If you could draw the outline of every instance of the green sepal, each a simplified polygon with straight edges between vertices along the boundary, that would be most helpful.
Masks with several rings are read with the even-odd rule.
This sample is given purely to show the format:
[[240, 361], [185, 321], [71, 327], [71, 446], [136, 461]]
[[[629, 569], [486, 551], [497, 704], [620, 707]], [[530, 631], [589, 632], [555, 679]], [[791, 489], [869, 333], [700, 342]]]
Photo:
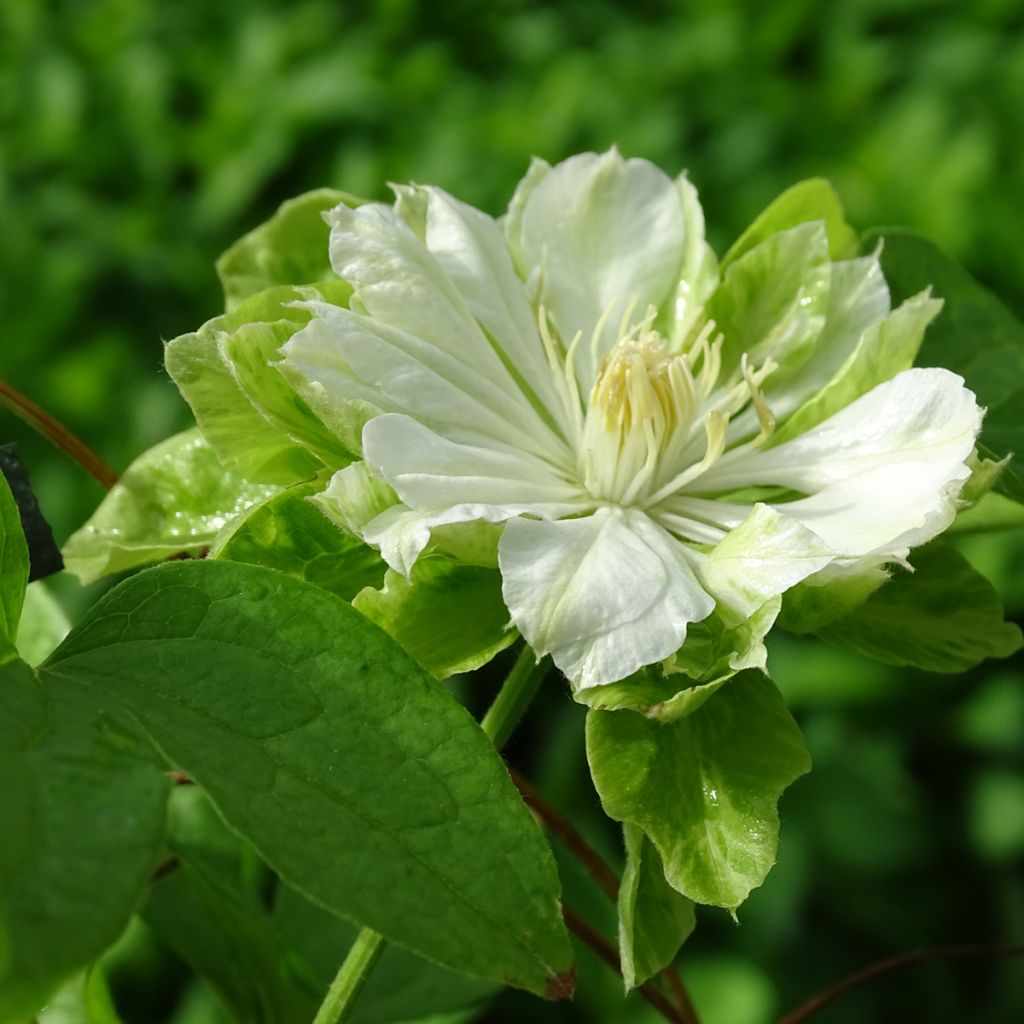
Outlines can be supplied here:
[[329, 229], [322, 214], [340, 204], [356, 207], [363, 201], [347, 193], [329, 188], [321, 188], [285, 201], [270, 219], [246, 234], [221, 255], [217, 262], [217, 272], [224, 290], [226, 308], [230, 310], [251, 295], [271, 287], [314, 283], [335, 277], [330, 265], [328, 251]]
[[689, 715], [667, 725], [628, 711], [589, 711], [587, 719], [587, 752], [592, 776], [607, 815], [644, 830], [661, 856], [668, 884], [694, 902], [721, 906], [734, 911], [764, 879], [775, 860], [779, 826], [777, 801], [788, 785], [810, 769], [810, 758], [800, 732], [771, 681], [758, 672], [743, 672], [722, 686]]
[[893, 665], [908, 666], [939, 673], [961, 673], [987, 659], [1008, 657], [1023, 647], [1020, 626], [1004, 621], [1002, 602], [996, 589], [955, 549], [938, 541], [912, 552], [913, 573], [896, 569], [892, 579], [847, 615], [815, 631], [822, 639], [841, 647]]
[[673, 889], [667, 882], [658, 852], [639, 828], [627, 823], [623, 825], [626, 857], [618, 898], [618, 939], [623, 980], [627, 991], [640, 985], [672, 963], [681, 946], [693, 931], [696, 923], [694, 903]]
[[251, 483], [224, 468], [197, 428], [172, 437], [139, 456], [119, 479], [84, 526], [70, 537], [63, 550], [66, 568], [86, 584], [108, 574], [123, 571], [178, 555], [201, 553], [228, 522], [275, 491], [274, 486]]

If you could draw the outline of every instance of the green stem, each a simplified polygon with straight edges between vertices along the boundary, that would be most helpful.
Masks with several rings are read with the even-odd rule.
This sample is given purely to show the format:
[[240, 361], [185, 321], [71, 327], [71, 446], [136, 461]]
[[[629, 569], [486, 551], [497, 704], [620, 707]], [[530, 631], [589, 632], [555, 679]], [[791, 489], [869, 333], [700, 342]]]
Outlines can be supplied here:
[[501, 750], [530, 703], [549, 667], [547, 659], [538, 662], [529, 646], [524, 646], [497, 696], [481, 721], [481, 727], [492, 741], [496, 750]]
[[313, 1024], [339, 1024], [347, 1019], [364, 984], [386, 944], [383, 936], [365, 927], [359, 932], [314, 1019]]
[[[509, 737], [528, 706], [548, 669], [547, 659], [538, 664], [530, 647], [524, 647], [498, 694], [482, 720], [481, 727], [499, 751]], [[359, 993], [386, 944], [382, 936], [367, 927], [359, 932], [314, 1019], [313, 1024], [342, 1024], [347, 1020]]]

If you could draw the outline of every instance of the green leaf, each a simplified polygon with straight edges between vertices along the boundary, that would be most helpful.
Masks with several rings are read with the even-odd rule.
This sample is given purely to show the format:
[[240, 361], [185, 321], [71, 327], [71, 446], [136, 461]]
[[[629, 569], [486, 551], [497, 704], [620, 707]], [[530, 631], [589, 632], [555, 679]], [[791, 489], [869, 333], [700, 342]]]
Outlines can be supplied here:
[[29, 554], [21, 523], [19, 511], [6, 479], [0, 473], [0, 660], [14, 655], [14, 647], [29, 575]]
[[[352, 1024], [381, 1024], [418, 1020], [429, 1015], [449, 1013], [480, 1002], [497, 991], [495, 985], [450, 972], [395, 946], [387, 946], [360, 994], [352, 1015]], [[273, 912], [275, 927], [319, 994], [325, 993], [358, 932], [354, 926], [316, 906], [291, 887], [279, 886]]]
[[573, 955], [560, 915], [558, 881], [551, 853], [487, 738], [466, 711], [383, 633], [342, 600], [278, 572], [222, 562], [192, 562], [162, 566], [131, 578], [102, 599], [51, 659], [48, 670], [122, 701], [167, 757], [203, 786], [229, 825], [247, 838], [280, 876], [320, 904], [438, 962], [469, 974], [552, 994], [564, 993]]
[[138, 457], [121, 477], [86, 524], [70, 537], [64, 549], [65, 566], [87, 584], [106, 574], [123, 571], [180, 554], [196, 554], [208, 547], [226, 523], [275, 491], [272, 486], [253, 484], [224, 469], [198, 430], [188, 430], [165, 441]]
[[695, 910], [693, 902], [674, 890], [666, 881], [663, 867], [658, 852], [640, 829], [627, 823], [623, 827], [626, 850], [626, 863], [618, 897], [619, 931], [619, 945], [623, 979], [627, 990], [637, 987], [672, 963], [678, 951], [695, 927]]
[[306, 497], [319, 489], [317, 484], [295, 486], [272, 497], [242, 517], [233, 532], [220, 538], [210, 553], [210, 557], [276, 569], [325, 589], [350, 602], [365, 587], [379, 587], [383, 584], [386, 567], [378, 552], [335, 524]]
[[589, 712], [587, 722], [587, 749], [591, 772], [606, 813], [612, 818], [638, 826], [650, 837], [662, 859], [669, 885], [695, 902], [735, 909], [764, 879], [775, 860], [779, 823], [776, 803], [787, 786], [810, 769], [810, 759], [798, 729], [771, 681], [754, 671], [738, 674], [690, 715], [665, 725], [629, 711]]
[[346, 193], [323, 187], [286, 201], [270, 219], [248, 233], [228, 249], [217, 261], [217, 271], [224, 289], [226, 308], [230, 310], [250, 295], [278, 285], [298, 285], [317, 282], [334, 277], [328, 254], [329, 229], [322, 216], [324, 212], [342, 203], [354, 207], [362, 201]]
[[13, 660], [0, 668], [0, 776], [0, 819], [4, 824], [4, 840], [0, 848], [0, 1021], [22, 1023], [39, 1009], [67, 975], [93, 961], [123, 930], [158, 860], [163, 833], [164, 805], [169, 784], [132, 722], [114, 702], [59, 679], [47, 678], [45, 690], [25, 664]]
[[42, 579], [29, 584], [26, 591], [24, 606], [17, 633], [16, 647], [19, 655], [29, 665], [35, 666], [44, 661], [64, 638], [70, 629], [70, 623], [62, 607], [51, 594]]
[[497, 570], [462, 564], [439, 553], [431, 553], [418, 560], [409, 579], [388, 569], [382, 590], [366, 589], [352, 602], [357, 609], [382, 628], [425, 669], [439, 679], [474, 670], [488, 662], [517, 639], [518, 632], [510, 626], [510, 616], [502, 598], [500, 575]]
[[833, 644], [890, 664], [946, 673], [962, 673], [987, 658], [1007, 657], [1022, 648], [1022, 635], [1019, 626], [1004, 621], [1002, 604], [997, 590], [954, 549], [938, 542], [916, 550], [911, 557], [914, 573], [896, 571], [896, 575], [848, 615], [816, 631], [819, 636]]
[[835, 260], [854, 254], [857, 244], [857, 233], [847, 224], [841, 203], [832, 186], [826, 179], [812, 178], [792, 186], [775, 199], [750, 225], [728, 251], [722, 262], [723, 273], [728, 266], [775, 233], [788, 230], [808, 222], [823, 221], [827, 233], [830, 256]]
[[45, 1008], [36, 1017], [37, 1024], [123, 1024], [118, 1014], [102, 971], [97, 964], [65, 985], [50, 999]]
[[226, 314], [210, 320], [196, 331], [171, 340], [165, 348], [165, 366], [192, 410], [201, 431], [225, 467], [253, 481], [286, 484], [311, 478], [324, 464], [336, 469], [352, 460], [346, 448], [327, 429], [275, 365], [281, 346], [310, 321], [311, 312], [295, 303], [325, 299], [344, 304], [352, 291], [345, 283], [337, 282], [314, 288], [279, 287], [256, 294]]
[[[900, 300], [931, 285], [936, 296], [944, 300], [943, 311], [927, 333], [917, 359], [920, 366], [942, 366], [961, 374], [987, 411], [981, 432], [981, 444], [997, 459], [1013, 452], [1024, 453], [1024, 327], [1003, 303], [930, 242], [910, 232], [898, 229], [875, 229], [865, 234], [862, 245], [865, 250], [873, 250], [881, 239], [884, 243], [880, 259], [895, 300]], [[995, 485], [998, 490], [1020, 502], [1024, 502], [1024, 475], [1012, 461]]]

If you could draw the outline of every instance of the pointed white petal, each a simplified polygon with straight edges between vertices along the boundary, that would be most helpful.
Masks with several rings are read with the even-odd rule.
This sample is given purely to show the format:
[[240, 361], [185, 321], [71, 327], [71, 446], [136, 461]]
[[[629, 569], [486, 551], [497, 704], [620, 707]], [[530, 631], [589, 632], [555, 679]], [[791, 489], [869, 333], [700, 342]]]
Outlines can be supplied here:
[[544, 351], [536, 320], [523, 283], [516, 274], [507, 244], [497, 223], [485, 214], [455, 199], [440, 189], [427, 188], [426, 244], [455, 286], [470, 312], [495, 344], [505, 363], [509, 366], [565, 435], [569, 427], [563, 402], [555, 386], [555, 377]]
[[705, 239], [705, 222], [697, 191], [684, 173], [676, 179], [682, 207], [684, 223], [684, 248], [679, 281], [676, 287], [674, 302], [668, 311], [666, 334], [672, 348], [678, 348], [700, 318], [705, 303], [718, 284], [719, 272], [717, 257]]
[[311, 325], [294, 336], [284, 349], [288, 363], [339, 401], [351, 393], [355, 398], [366, 397], [386, 409], [406, 412], [448, 436], [458, 432], [486, 436], [499, 440], [515, 436], [527, 450], [571, 463], [571, 454], [565, 442], [548, 427], [520, 391], [477, 371], [459, 359], [406, 332], [369, 317], [327, 304], [317, 303], [310, 306], [318, 313]]
[[963, 378], [942, 368], [918, 368], [905, 371], [875, 388], [805, 434], [768, 450], [745, 448], [728, 452], [692, 486], [701, 492], [724, 491], [755, 485], [782, 486], [812, 495], [826, 487], [880, 467], [925, 464], [950, 480], [973, 449], [982, 414], [974, 395], [963, 386]]
[[407, 416], [388, 414], [375, 419], [366, 426], [363, 439], [365, 458], [395, 490], [405, 504], [416, 510], [428, 510], [462, 504], [513, 506], [528, 511], [537, 506], [557, 506], [559, 515], [566, 515], [592, 508], [593, 503], [574, 482], [566, 479], [549, 464], [513, 446], [495, 443], [488, 446], [456, 442], [443, 437]]
[[[578, 331], [584, 335], [575, 363], [583, 394], [588, 394], [602, 357], [615, 341], [620, 318], [633, 304], [635, 320], [642, 317], [648, 305], [663, 306], [677, 284], [681, 268], [685, 230], [681, 198], [675, 182], [652, 164], [642, 160], [625, 160], [614, 150], [605, 153], [578, 155], [535, 177], [515, 218], [520, 236], [512, 242], [525, 269], [540, 268], [537, 300], [544, 305], [564, 343], [568, 344]], [[601, 315], [615, 303], [595, 346], [590, 342]]]
[[695, 578], [682, 545], [640, 511], [604, 507], [591, 516], [555, 522], [515, 519], [507, 524], [498, 549], [504, 596], [515, 623], [538, 656], [549, 653], [574, 685], [581, 688], [614, 682], [673, 653], [682, 645], [688, 624], [709, 616], [715, 604]]

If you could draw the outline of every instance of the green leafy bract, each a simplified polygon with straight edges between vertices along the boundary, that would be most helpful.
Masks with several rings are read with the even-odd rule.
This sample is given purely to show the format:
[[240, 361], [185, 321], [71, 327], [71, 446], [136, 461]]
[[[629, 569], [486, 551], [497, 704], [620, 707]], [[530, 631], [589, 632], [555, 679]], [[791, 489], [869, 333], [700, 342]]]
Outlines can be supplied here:
[[275, 491], [271, 485], [254, 484], [225, 469], [197, 429], [192, 429], [170, 438], [141, 455], [127, 469], [86, 524], [70, 537], [64, 549], [65, 566], [85, 583], [111, 573], [130, 569], [180, 554], [197, 554], [210, 545], [221, 529], [235, 517]]
[[275, 366], [281, 346], [310, 321], [311, 311], [296, 303], [326, 299], [344, 305], [352, 291], [344, 282], [334, 281], [315, 287], [277, 287], [252, 296], [228, 313], [210, 320], [196, 331], [171, 340], [165, 348], [165, 366], [194, 413], [197, 424], [224, 466], [250, 480], [285, 485], [310, 478], [325, 465], [336, 469], [352, 460], [348, 450], [326, 427]]
[[230, 826], [247, 838], [280, 875], [316, 902], [438, 962], [470, 974], [553, 994], [565, 994], [572, 953], [560, 916], [557, 878], [551, 854], [487, 738], [468, 714], [384, 634], [342, 600], [273, 570], [216, 562], [193, 562], [163, 566], [135, 576], [107, 595], [55, 653], [44, 672], [125, 707], [171, 764], [186, 771], [204, 788]]
[[798, 729], [772, 682], [754, 671], [739, 674], [697, 706], [690, 715], [665, 725], [629, 711], [588, 712], [586, 745], [592, 774], [607, 815], [640, 828], [650, 837], [662, 859], [667, 880], [674, 889], [696, 902], [736, 909], [763, 880], [774, 863], [779, 825], [776, 803], [787, 786], [810, 769], [810, 759]]
[[386, 568], [378, 552], [334, 523], [306, 497], [319, 489], [317, 484], [295, 486], [273, 496], [247, 513], [230, 533], [225, 533], [211, 549], [209, 557], [273, 568], [323, 588], [350, 602], [365, 587], [378, 587], [383, 583]]
[[286, 201], [270, 219], [242, 237], [217, 260], [217, 271], [224, 289], [226, 306], [229, 311], [250, 295], [278, 285], [299, 285], [334, 278], [328, 257], [329, 230], [321, 215], [341, 203], [355, 207], [362, 201], [346, 193], [328, 188], [320, 188]]
[[[945, 367], [961, 374], [987, 411], [981, 434], [980, 452], [1001, 458], [1010, 453], [1024, 453], [1024, 326], [1000, 301], [932, 243], [914, 233], [898, 229], [876, 229], [864, 235], [863, 248], [870, 251], [882, 240], [881, 260], [895, 299], [902, 299], [930, 285], [944, 302], [942, 313], [928, 331], [919, 354], [919, 364]], [[1024, 503], [1024, 476], [1012, 461], [995, 485], [999, 491]]]
[[1020, 626], [1004, 621], [1003, 606], [996, 589], [953, 548], [935, 542], [912, 553], [913, 574], [896, 569], [894, 577], [850, 613], [817, 630], [818, 635], [828, 642], [890, 664], [946, 673], [964, 672], [987, 658], [1007, 657], [1023, 647]]
[[797, 183], [782, 193], [748, 226], [722, 259], [723, 273], [728, 266], [775, 233], [788, 230], [808, 222], [822, 221], [826, 230], [831, 259], [841, 259], [856, 252], [857, 234], [848, 224], [840, 201], [832, 186], [826, 179], [814, 178]]
[[393, 570], [387, 570], [382, 590], [366, 589], [353, 602], [355, 607], [386, 631], [428, 671], [439, 678], [473, 670], [488, 662], [517, 639], [519, 633], [510, 626], [510, 617], [502, 598], [500, 573], [495, 569], [463, 564], [439, 552], [419, 558], [408, 579]]
[[642, 984], [673, 961], [678, 951], [696, 926], [694, 903], [669, 886], [657, 851], [640, 829], [627, 823], [623, 827], [626, 850], [626, 864], [618, 897], [619, 943], [623, 980], [628, 990]]

